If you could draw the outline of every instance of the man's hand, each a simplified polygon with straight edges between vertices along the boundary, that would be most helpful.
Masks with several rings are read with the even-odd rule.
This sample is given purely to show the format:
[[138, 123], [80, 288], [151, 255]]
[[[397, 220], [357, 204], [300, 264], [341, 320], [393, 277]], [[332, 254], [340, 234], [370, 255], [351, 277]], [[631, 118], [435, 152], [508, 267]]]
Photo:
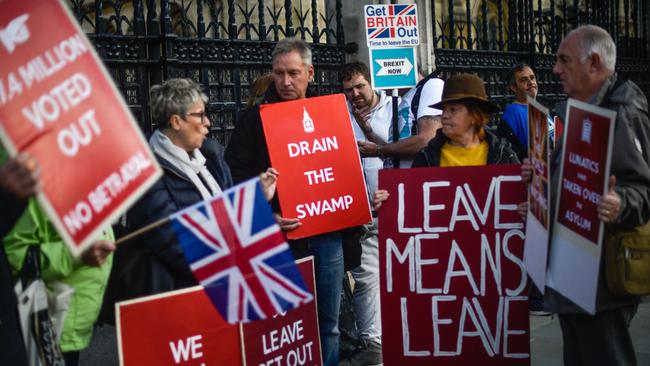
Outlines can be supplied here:
[[20, 153], [16, 158], [9, 159], [0, 169], [0, 188], [8, 192], [19, 199], [24, 200], [35, 194], [39, 190], [38, 179], [40, 172], [35, 159], [24, 153]]
[[272, 199], [275, 194], [277, 183], [277, 179], [279, 172], [275, 169], [270, 167], [264, 173], [260, 174], [260, 183], [266, 199], [269, 201]]
[[287, 232], [292, 231], [296, 229], [302, 225], [302, 224], [299, 219], [295, 218], [284, 218], [279, 215], [280, 214], [274, 213], [274, 217], [276, 221], [282, 230]]
[[357, 141], [358, 146], [360, 154], [363, 157], [375, 157], [379, 156], [379, 145], [369, 141]]
[[357, 123], [365, 134], [368, 134], [374, 132], [370, 123], [372, 114], [370, 106], [365, 106], [358, 108], [353, 105], [352, 108], [352, 112], [354, 116]]
[[100, 240], [93, 243], [82, 255], [81, 259], [82, 263], [88, 266], [94, 267], [98, 267], [104, 264], [107, 258], [111, 253], [115, 251], [116, 247], [112, 242], [104, 240]]
[[531, 182], [533, 173], [533, 166], [528, 158], [524, 158], [522, 163], [521, 166], [521, 174], [522, 180], [524, 184], [528, 184]]
[[598, 216], [600, 220], [606, 223], [610, 223], [616, 221], [616, 220], [620, 214], [621, 201], [621, 197], [619, 195], [614, 189], [616, 182], [616, 178], [612, 175], [609, 180], [609, 189], [607, 193], [602, 198], [598, 206]]

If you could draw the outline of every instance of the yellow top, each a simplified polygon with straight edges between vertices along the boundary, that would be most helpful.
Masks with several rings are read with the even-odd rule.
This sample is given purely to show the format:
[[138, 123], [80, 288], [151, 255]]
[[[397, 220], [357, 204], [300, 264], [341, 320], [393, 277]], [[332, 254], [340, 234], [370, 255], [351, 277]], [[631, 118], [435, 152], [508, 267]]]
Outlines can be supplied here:
[[482, 141], [481, 143], [475, 146], [467, 148], [459, 146], [453, 145], [448, 142], [443, 145], [441, 149], [440, 167], [467, 166], [479, 166], [487, 164], [488, 148], [488, 144], [486, 141]]

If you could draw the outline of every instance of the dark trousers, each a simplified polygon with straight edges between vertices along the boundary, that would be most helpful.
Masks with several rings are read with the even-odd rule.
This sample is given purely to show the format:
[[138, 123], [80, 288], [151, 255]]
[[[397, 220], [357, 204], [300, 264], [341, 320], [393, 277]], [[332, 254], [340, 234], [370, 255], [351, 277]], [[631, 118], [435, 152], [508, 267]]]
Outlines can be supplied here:
[[636, 357], [629, 330], [629, 325], [637, 310], [638, 305], [634, 305], [598, 312], [593, 316], [586, 314], [560, 314], [559, 318], [563, 337], [563, 357], [565, 366], [596, 366], [600, 365], [607, 366], [633, 366], [637, 364]]

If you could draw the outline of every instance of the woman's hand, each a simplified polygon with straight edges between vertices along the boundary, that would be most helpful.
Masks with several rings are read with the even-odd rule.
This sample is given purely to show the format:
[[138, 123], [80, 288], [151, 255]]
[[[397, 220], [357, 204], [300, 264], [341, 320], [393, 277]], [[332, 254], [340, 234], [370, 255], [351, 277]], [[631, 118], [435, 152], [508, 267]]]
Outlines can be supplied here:
[[529, 203], [527, 201], [525, 202], [519, 203], [517, 206], [517, 212], [520, 216], [522, 219], [522, 221], [526, 221], [527, 217], [528, 207], [529, 207]]
[[390, 195], [388, 191], [379, 189], [375, 191], [373, 199], [373, 206], [374, 210], [378, 210], [382, 206], [383, 202], [387, 200]]
[[274, 217], [276, 221], [282, 230], [286, 232], [292, 231], [296, 229], [302, 225], [302, 224], [299, 219], [295, 218], [285, 218], [276, 213], [273, 213]]
[[265, 196], [268, 202], [272, 199], [275, 194], [277, 183], [277, 178], [279, 174], [278, 171], [271, 167], [264, 172], [260, 174], [260, 182]]

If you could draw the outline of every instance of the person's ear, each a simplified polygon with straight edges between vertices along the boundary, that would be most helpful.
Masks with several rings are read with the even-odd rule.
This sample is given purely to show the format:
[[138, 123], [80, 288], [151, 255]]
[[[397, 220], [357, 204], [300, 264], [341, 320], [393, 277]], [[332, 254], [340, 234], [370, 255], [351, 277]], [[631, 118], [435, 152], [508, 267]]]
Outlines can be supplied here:
[[588, 59], [590, 71], [597, 71], [601, 69], [603, 65], [601, 56], [597, 53], [593, 53]]
[[511, 83], [510, 85], [509, 83], [509, 86], [510, 90], [514, 93], [512, 94], [517, 94], [517, 90], [516, 85]]
[[177, 114], [172, 114], [169, 118], [169, 127], [173, 130], [175, 131], [179, 131], [181, 127], [181, 122], [182, 118]]
[[309, 81], [309, 82], [313, 82], [314, 81], [314, 77], [315, 73], [313, 65], [309, 65], [308, 69]]

